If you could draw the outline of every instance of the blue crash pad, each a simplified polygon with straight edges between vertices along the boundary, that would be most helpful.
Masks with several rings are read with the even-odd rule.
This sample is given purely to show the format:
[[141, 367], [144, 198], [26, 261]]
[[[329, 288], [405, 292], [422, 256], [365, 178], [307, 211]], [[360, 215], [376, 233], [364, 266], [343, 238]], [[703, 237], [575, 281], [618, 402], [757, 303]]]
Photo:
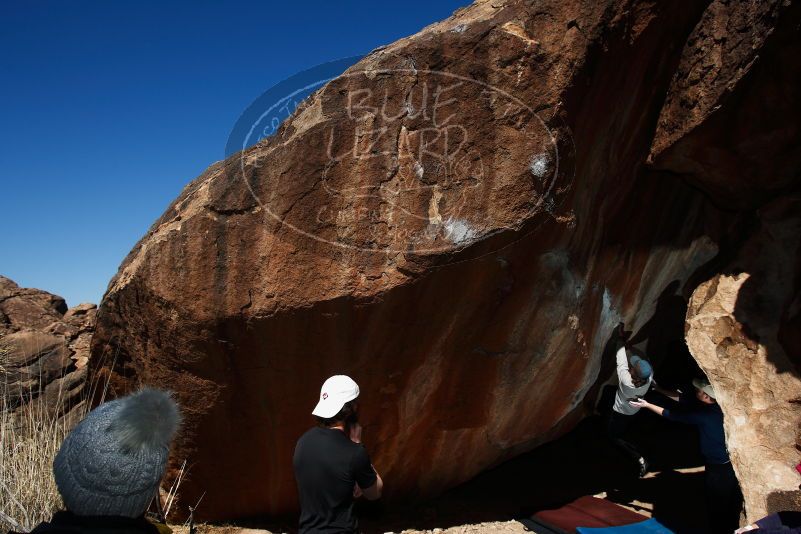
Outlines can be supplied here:
[[594, 534], [674, 534], [673, 531], [660, 524], [656, 519], [651, 518], [647, 520], [640, 522], [622, 526], [600, 527], [576, 527], [577, 533]]

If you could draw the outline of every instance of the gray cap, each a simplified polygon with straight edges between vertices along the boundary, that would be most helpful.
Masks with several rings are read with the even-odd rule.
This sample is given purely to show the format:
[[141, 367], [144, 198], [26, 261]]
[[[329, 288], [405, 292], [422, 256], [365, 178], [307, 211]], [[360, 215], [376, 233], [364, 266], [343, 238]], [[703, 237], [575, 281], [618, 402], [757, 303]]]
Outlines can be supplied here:
[[705, 379], [701, 379], [695, 378], [697, 379], [693, 379], [693, 384], [695, 388], [701, 391], [706, 394], [713, 399], [716, 399], [715, 391], [709, 381]]
[[54, 461], [53, 469], [57, 486], [68, 510], [78, 515], [91, 516], [122, 516], [135, 518], [143, 515], [157, 491], [166, 467], [171, 442], [180, 424], [179, 409], [168, 392], [146, 388], [134, 394], [100, 405], [73, 429], [64, 441]]
[[645, 380], [649, 379], [653, 375], [653, 371], [652, 367], [648, 361], [644, 359], [637, 355], [633, 355], [630, 360], [631, 364], [637, 371], [638, 376]]

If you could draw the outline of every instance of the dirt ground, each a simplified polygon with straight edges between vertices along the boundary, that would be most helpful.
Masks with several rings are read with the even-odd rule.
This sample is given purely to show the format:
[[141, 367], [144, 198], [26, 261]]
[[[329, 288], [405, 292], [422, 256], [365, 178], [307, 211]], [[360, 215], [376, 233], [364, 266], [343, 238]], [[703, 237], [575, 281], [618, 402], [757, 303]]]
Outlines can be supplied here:
[[703, 532], [706, 525], [706, 512], [704, 504], [702, 461], [698, 451], [697, 436], [692, 428], [674, 423], [643, 413], [630, 439], [639, 445], [651, 464], [651, 471], [644, 479], [637, 478], [637, 468], [606, 441], [604, 421], [600, 416], [588, 418], [566, 436], [507, 462], [444, 494], [433, 502], [390, 508], [380, 504], [368, 503], [360, 509], [362, 529], [369, 533], [398, 532], [406, 529], [427, 530], [500, 522], [529, 517], [537, 511], [556, 508], [584, 495], [597, 495], [624, 506], [647, 517], [653, 517], [676, 532]]
[[[448, 529], [435, 528], [431, 530], [404, 530], [397, 534], [517, 534], [529, 531], [518, 521], [511, 520], [503, 522], [488, 522], [476, 524], [462, 525], [446, 528]], [[274, 534], [267, 530], [245, 528], [229, 526], [221, 526], [201, 525], [198, 529], [198, 534]], [[189, 529], [186, 527], [173, 527], [173, 534], [189, 534]]]

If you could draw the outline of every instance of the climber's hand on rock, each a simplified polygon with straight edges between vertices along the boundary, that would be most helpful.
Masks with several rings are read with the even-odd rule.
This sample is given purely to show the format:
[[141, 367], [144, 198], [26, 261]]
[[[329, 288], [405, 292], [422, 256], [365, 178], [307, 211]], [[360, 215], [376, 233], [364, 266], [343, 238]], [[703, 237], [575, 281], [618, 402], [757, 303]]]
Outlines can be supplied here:
[[616, 333], [620, 341], [624, 343], [628, 340], [631, 335], [631, 331], [627, 331], [626, 332], [624, 322], [619, 322], [616, 328]]

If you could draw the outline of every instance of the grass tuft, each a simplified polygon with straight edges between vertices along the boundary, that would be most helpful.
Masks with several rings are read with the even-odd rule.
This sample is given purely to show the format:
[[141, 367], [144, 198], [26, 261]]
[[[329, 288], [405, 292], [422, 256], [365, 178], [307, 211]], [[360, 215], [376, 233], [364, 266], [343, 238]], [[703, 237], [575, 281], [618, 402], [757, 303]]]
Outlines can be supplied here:
[[[73, 427], [87, 415], [98, 383], [85, 384], [77, 402], [61, 388], [60, 381], [58, 391], [31, 391], [14, 385], [8, 370], [12, 368], [9, 361], [10, 348], [0, 344], [0, 531], [28, 532], [43, 521], [49, 521], [55, 512], [64, 508], [63, 502], [56, 486], [52, 469], [54, 459], [62, 443]], [[187, 469], [185, 460], [163, 498], [167, 513], [162, 513], [162, 504], [157, 498], [150, 504], [156, 506], [157, 511], [155, 515], [163, 517], [168, 515], [177, 500], [177, 495]], [[99, 403], [105, 402], [108, 386], [107, 380], [100, 391]]]
[[87, 411], [88, 402], [80, 402], [68, 416], [58, 417], [64, 411], [66, 401], [60, 390], [54, 403], [37, 402], [37, 397], [42, 398], [43, 391], [34, 392], [17, 389], [9, 384], [6, 361], [9, 353], [9, 347], [0, 347], [0, 531], [10, 530], [27, 532], [42, 521], [49, 520], [54, 512], [62, 508], [63, 504], [55, 483], [52, 470], [53, 460], [61, 444], [75, 422], [81, 420]]

